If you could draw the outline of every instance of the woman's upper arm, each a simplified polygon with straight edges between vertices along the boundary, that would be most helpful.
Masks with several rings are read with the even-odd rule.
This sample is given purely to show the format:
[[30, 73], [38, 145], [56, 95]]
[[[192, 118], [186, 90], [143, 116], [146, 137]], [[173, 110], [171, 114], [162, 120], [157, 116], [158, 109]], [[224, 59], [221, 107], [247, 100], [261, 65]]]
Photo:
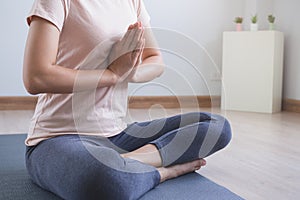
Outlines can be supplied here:
[[56, 54], [57, 56], [59, 37], [60, 33], [58, 29], [55, 25], [48, 21], [39, 17], [33, 16], [30, 26], [26, 45], [25, 49], [23, 69], [23, 78], [26, 89], [32, 94], [35, 89], [36, 85], [47, 71], [47, 68], [50, 67], [56, 63]]

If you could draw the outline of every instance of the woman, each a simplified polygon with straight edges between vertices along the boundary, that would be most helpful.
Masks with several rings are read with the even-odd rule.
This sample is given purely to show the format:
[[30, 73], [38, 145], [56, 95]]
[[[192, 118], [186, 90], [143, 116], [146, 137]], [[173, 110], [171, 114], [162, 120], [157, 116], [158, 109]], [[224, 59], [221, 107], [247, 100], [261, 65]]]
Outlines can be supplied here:
[[161, 75], [163, 71], [162, 57], [154, 42], [150, 29], [150, 19], [141, 0], [94, 0], [90, 1], [68, 0], [36, 0], [27, 20], [30, 27], [24, 57], [24, 84], [30, 94], [40, 94], [27, 139], [26, 166], [33, 181], [41, 187], [65, 199], [137, 199], [162, 182], [199, 169], [207, 163], [203, 158], [225, 147], [231, 139], [231, 131], [227, 120], [220, 116], [207, 113], [189, 113], [152, 121], [128, 125], [123, 121], [127, 108], [127, 82], [137, 83], [150, 81]]

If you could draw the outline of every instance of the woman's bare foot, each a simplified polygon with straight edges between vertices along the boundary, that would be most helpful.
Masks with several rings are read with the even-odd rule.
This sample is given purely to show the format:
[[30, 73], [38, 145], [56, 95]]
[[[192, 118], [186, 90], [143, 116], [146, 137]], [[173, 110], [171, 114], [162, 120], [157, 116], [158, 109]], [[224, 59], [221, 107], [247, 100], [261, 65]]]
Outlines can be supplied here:
[[192, 172], [196, 170], [199, 170], [201, 167], [206, 165], [206, 161], [204, 159], [200, 159], [194, 161], [182, 164], [176, 165], [169, 167], [162, 167], [157, 169], [160, 174], [161, 178], [160, 182], [162, 183], [163, 182], [170, 179], [175, 178], [182, 175]]
[[158, 168], [162, 166], [162, 159], [158, 150], [155, 145], [151, 144], [148, 144], [134, 151], [128, 153], [122, 154], [120, 155], [124, 158], [128, 158], [132, 159], [137, 160], [144, 163], [155, 167]]

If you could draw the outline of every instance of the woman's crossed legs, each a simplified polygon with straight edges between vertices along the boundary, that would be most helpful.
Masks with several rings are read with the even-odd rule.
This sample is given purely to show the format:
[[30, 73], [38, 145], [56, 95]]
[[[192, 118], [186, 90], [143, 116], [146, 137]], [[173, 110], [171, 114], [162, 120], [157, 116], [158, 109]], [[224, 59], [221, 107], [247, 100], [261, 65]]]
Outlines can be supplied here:
[[118, 147], [128, 152], [121, 155], [125, 158], [130, 158], [148, 164], [157, 168], [161, 177], [161, 182], [199, 169], [207, 163], [203, 158], [204, 158], [225, 147], [229, 142], [231, 138], [231, 130], [228, 121], [224, 118], [218, 115], [214, 115], [210, 113], [196, 112], [151, 121], [147, 122], [135, 123], [131, 125], [120, 134], [109, 139]]
[[90, 136], [67, 135], [49, 139], [34, 147], [28, 147], [26, 155], [26, 162], [28, 171], [35, 183], [65, 199], [138, 199], [143, 195], [161, 182], [198, 169], [205, 164], [204, 158], [225, 147], [229, 142], [231, 138], [231, 132], [229, 123], [226, 119], [218, 115], [213, 115], [209, 113], [189, 113], [168, 118], [155, 120], [149, 122], [135, 123], [130, 126], [117, 136], [108, 139], [100, 137]]

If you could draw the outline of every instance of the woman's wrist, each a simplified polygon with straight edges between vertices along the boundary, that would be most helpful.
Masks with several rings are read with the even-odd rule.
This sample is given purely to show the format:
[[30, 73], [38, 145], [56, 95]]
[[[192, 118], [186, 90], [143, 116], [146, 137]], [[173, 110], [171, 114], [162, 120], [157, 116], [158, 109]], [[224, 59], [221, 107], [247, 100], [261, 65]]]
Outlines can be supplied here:
[[137, 80], [137, 67], [134, 67], [129, 76], [128, 77], [127, 81], [128, 79], [128, 83], [129, 82], [135, 83]]
[[112, 85], [113, 85], [117, 84], [120, 78], [118, 74], [117, 76], [117, 72], [116, 74], [112, 69], [109, 68], [105, 71], [107, 71], [111, 81]]

